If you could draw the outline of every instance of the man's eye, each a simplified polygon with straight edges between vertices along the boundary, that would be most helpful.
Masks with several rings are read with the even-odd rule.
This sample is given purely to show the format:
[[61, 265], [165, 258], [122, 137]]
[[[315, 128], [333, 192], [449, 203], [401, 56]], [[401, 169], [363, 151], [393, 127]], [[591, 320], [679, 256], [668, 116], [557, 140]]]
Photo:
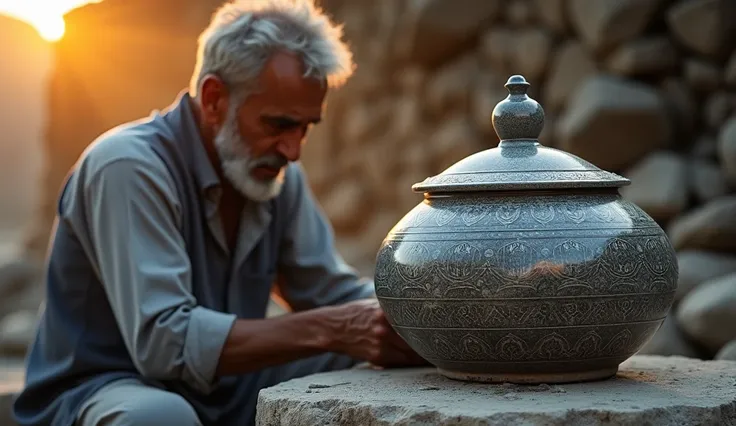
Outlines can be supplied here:
[[271, 120], [270, 119], [272, 127], [278, 130], [289, 130], [295, 128], [300, 124], [298, 122], [285, 118], [275, 118]]

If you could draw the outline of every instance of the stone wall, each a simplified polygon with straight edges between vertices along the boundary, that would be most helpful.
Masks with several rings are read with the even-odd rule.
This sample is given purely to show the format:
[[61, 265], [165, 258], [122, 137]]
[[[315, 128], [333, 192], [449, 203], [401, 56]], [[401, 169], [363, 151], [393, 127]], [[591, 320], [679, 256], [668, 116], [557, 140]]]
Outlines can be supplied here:
[[[374, 256], [386, 232], [422, 198], [411, 191], [411, 185], [439, 172], [465, 156], [498, 144], [489, 120], [494, 105], [507, 95], [503, 85], [510, 74], [523, 74], [532, 85], [530, 92], [545, 108], [547, 117], [542, 143], [575, 153], [603, 168], [620, 173], [634, 181], [622, 194], [642, 206], [667, 230], [680, 254], [681, 282], [674, 314], [644, 352], [688, 354], [709, 359], [736, 335], [736, 296], [736, 2], [729, 0], [433, 0], [323, 0], [324, 5], [343, 23], [359, 67], [348, 86], [330, 95], [326, 121], [309, 136], [303, 159], [316, 195], [334, 225], [341, 253], [364, 273], [371, 274]], [[183, 21], [181, 2], [160, 2], [166, 13], [157, 13], [151, 22], [129, 23], [155, 2], [108, 0], [86, 9], [86, 24], [78, 26], [85, 49], [69, 40], [59, 48], [57, 80], [53, 95], [49, 151], [54, 161], [47, 186], [48, 205], [52, 207], [64, 172], [93, 136], [118, 123], [166, 105], [186, 82], [193, 62], [194, 38], [208, 17], [207, 6], [194, 7]], [[99, 27], [105, 36], [95, 41], [88, 36]], [[155, 27], [162, 40], [143, 37]], [[150, 63], [151, 52], [159, 59]], [[157, 20], [166, 16], [166, 26]]]

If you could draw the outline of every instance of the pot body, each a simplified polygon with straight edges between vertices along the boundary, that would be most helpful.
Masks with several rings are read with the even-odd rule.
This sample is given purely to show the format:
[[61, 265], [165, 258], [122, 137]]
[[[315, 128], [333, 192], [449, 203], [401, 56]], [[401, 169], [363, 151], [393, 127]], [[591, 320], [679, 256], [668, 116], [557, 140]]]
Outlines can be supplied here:
[[659, 328], [673, 303], [678, 274], [675, 252], [663, 230], [639, 207], [622, 199], [616, 189], [561, 192], [470, 193], [428, 197], [405, 216], [386, 237], [378, 253], [375, 275], [376, 293], [391, 325], [411, 347], [448, 377], [472, 381], [530, 383], [558, 383], [601, 379], [614, 376], [619, 364], [637, 352]]

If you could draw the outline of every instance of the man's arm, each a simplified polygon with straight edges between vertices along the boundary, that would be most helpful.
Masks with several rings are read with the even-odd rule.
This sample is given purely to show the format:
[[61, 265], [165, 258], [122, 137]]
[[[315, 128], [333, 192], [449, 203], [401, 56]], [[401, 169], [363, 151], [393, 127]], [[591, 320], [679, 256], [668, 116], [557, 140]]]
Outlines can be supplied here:
[[381, 328], [377, 305], [366, 304], [349, 307], [325, 308], [281, 318], [261, 320], [243, 320], [199, 306], [191, 290], [190, 263], [178, 225], [180, 213], [170, 178], [160, 165], [150, 160], [122, 159], [106, 165], [85, 181], [85, 206], [90, 246], [97, 263], [100, 277], [129, 353], [139, 372], [146, 377], [163, 380], [181, 380], [203, 393], [209, 393], [216, 385], [216, 376], [242, 374], [322, 352], [335, 351], [378, 363], [404, 355], [380, 349], [388, 330]]
[[294, 163], [289, 168], [285, 188], [288, 192], [289, 204], [288, 214], [290, 221], [284, 234], [279, 262], [279, 293], [296, 312], [323, 306], [334, 305], [375, 296], [373, 282], [368, 279], [362, 279], [352, 267], [345, 262], [335, 248], [333, 231], [331, 225], [315, 199], [299, 163]]

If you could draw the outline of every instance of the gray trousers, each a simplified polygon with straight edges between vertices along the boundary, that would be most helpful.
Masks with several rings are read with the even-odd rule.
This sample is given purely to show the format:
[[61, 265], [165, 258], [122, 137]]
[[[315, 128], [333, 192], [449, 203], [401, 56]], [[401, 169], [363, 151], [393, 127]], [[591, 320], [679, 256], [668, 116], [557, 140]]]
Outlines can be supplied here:
[[[164, 426], [168, 425], [187, 426], [209, 426], [202, 424], [192, 406], [178, 394], [147, 385], [136, 379], [121, 379], [108, 384], [92, 395], [81, 407], [76, 426]], [[257, 390], [269, 387], [284, 381], [316, 373], [350, 368], [355, 365], [356, 361], [348, 357], [331, 354], [326, 354], [263, 370], [259, 376]], [[249, 418], [241, 420], [243, 425], [252, 424], [254, 420], [256, 404], [258, 396], [256, 392], [243, 402], [251, 407]]]

